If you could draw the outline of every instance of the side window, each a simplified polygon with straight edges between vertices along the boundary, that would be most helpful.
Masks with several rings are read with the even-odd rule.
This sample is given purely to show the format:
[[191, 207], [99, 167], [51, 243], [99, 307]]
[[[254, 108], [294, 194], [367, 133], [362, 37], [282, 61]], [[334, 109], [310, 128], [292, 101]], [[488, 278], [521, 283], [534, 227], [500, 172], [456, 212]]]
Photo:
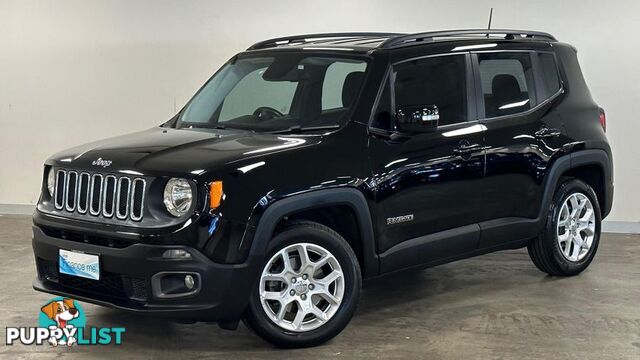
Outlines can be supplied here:
[[395, 98], [395, 106], [396, 110], [406, 106], [435, 106], [439, 111], [439, 126], [468, 121], [465, 55], [450, 55], [425, 58], [404, 62], [394, 66], [395, 81], [393, 86]]
[[225, 98], [219, 118], [221, 122], [240, 117], [250, 115], [247, 111], [251, 109], [256, 109], [264, 106], [272, 108], [283, 114], [289, 114], [292, 100], [298, 84], [297, 82], [281, 81], [265, 81], [262, 76], [266, 68], [261, 68], [248, 74], [238, 82]]
[[542, 80], [543, 88], [545, 99], [550, 97], [556, 93], [560, 88], [561, 84], [555, 59], [554, 55], [551, 53], [538, 53], [537, 55], [539, 59], [540, 66], [543, 79]]
[[484, 53], [478, 54], [479, 70], [484, 100], [486, 118], [508, 115], [525, 111], [535, 106], [535, 97], [533, 73], [530, 53], [526, 52], [516, 53]]
[[[354, 92], [360, 89], [361, 82], [366, 66], [365, 62], [359, 61], [356, 63], [351, 63], [343, 61], [339, 61], [332, 64], [327, 68], [323, 82], [322, 93], [322, 110], [326, 110], [347, 107], [351, 104], [345, 104], [345, 101], [350, 100], [351, 93], [345, 94], [350, 91]], [[337, 89], [343, 89], [341, 92], [334, 91]], [[344, 89], [346, 85], [348, 88]]]
[[385, 130], [393, 130], [394, 126], [392, 120], [393, 118], [391, 106], [391, 100], [390, 81], [386, 78], [385, 83], [379, 98], [377, 106], [371, 125], [372, 127]]

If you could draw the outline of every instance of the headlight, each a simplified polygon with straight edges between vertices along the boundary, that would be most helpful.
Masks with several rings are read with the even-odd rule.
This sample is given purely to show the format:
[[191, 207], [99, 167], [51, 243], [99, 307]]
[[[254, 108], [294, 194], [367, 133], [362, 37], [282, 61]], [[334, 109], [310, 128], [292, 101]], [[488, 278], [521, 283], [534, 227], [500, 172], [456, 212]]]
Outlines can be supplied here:
[[164, 190], [164, 197], [163, 201], [166, 208], [169, 213], [177, 217], [184, 215], [191, 207], [193, 196], [192, 190], [190, 184], [186, 179], [176, 178], [172, 178], [167, 183]]
[[50, 196], [53, 197], [55, 186], [56, 179], [55, 172], [53, 168], [49, 168], [47, 178], [47, 188]]

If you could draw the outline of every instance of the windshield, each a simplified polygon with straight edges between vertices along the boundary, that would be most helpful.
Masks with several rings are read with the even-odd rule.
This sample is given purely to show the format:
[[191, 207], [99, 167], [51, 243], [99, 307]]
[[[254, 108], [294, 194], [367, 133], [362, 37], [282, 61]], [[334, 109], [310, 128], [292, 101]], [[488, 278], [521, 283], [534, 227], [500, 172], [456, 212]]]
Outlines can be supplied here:
[[178, 128], [200, 127], [211, 128], [230, 127], [264, 132], [306, 128], [338, 127], [346, 122], [349, 111], [360, 91], [367, 65], [364, 59], [287, 53], [262, 57], [249, 57], [239, 58], [227, 64], [196, 94], [183, 111], [177, 124]]

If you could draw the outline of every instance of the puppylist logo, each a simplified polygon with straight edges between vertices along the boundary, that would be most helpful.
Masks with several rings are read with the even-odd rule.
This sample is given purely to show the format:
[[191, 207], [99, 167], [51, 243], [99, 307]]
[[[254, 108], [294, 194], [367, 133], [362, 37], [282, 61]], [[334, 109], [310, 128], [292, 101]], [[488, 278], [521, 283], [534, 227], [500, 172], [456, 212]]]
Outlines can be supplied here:
[[58, 297], [41, 307], [38, 321], [39, 327], [6, 327], [6, 345], [12, 345], [17, 342], [27, 345], [42, 345], [46, 343], [54, 347], [60, 346], [89, 345], [106, 345], [110, 344], [121, 345], [125, 328], [121, 327], [104, 328], [87, 327], [83, 309], [77, 301], [69, 298]]

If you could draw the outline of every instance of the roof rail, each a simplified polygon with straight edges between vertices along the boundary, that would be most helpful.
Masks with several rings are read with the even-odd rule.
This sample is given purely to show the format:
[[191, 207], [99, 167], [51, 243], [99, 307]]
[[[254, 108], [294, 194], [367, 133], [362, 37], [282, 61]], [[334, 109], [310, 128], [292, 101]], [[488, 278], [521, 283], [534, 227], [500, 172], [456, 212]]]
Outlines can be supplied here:
[[451, 30], [427, 32], [403, 35], [390, 38], [379, 45], [379, 48], [393, 48], [411, 44], [415, 42], [427, 41], [431, 41], [435, 38], [440, 37], [449, 37], [473, 35], [486, 36], [487, 38], [491, 35], [505, 35], [505, 39], [517, 39], [518, 37], [528, 39], [538, 39], [550, 41], [557, 41], [555, 37], [548, 33], [535, 31], [498, 29], [466, 29], [464, 30]]
[[278, 46], [278, 45], [299, 42], [303, 43], [310, 39], [337, 38], [362, 37], [374, 38], [379, 37], [396, 37], [405, 35], [407, 34], [395, 33], [367, 32], [347, 32], [343, 33], [328, 33], [310, 34], [289, 36], [270, 39], [256, 43], [246, 50], [255, 50]]

